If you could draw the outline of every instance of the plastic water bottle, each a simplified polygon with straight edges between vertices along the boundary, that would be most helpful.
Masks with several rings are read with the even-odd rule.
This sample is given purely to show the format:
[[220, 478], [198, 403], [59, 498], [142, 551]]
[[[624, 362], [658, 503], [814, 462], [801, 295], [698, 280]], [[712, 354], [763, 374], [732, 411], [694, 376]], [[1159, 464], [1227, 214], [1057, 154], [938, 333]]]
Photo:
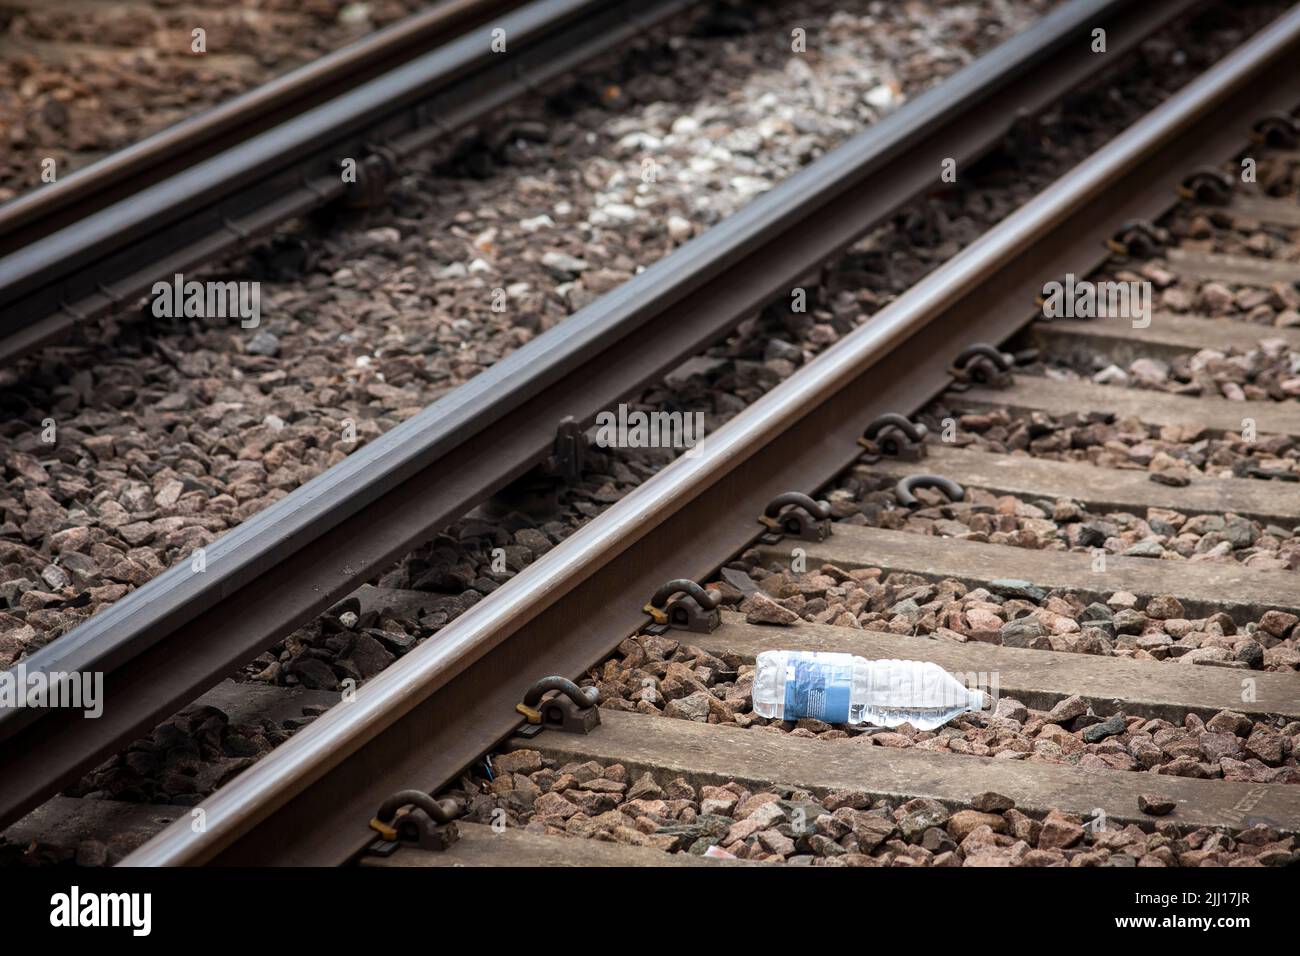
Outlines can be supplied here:
[[869, 723], [892, 728], [905, 722], [920, 730], [934, 730], [960, 714], [985, 708], [985, 692], [967, 687], [942, 668], [931, 662], [896, 660], [871, 660], [845, 653], [802, 652], [777, 650], [759, 653], [752, 693], [754, 711], [762, 717], [788, 721], [807, 716], [831, 723]]

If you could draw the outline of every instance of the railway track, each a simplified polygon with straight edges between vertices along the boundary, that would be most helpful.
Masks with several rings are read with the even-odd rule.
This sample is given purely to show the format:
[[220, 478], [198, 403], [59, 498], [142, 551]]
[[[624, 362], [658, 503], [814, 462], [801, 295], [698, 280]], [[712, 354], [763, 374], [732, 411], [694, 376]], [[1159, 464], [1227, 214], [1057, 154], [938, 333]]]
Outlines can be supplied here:
[[[1289, 366], [1241, 385], [1224, 360], [1242, 351], [1293, 356], [1300, 342], [1286, 310], [1300, 267], [1294, 260], [1234, 257], [1196, 247], [1202, 226], [1294, 237], [1295, 197], [1268, 197], [1234, 176], [1244, 159], [1293, 169], [1300, 12], [1292, 10], [715, 433], [523, 570], [208, 799], [198, 828], [188, 813], [125, 861], [128, 865], [362, 862], [378, 866], [727, 863], [702, 853], [714, 846], [741, 860], [906, 865], [1274, 865], [1292, 863], [1300, 816], [1294, 748], [1300, 724], [1294, 533], [1300, 513], [1288, 481], [1300, 425]], [[935, 733], [863, 734], [810, 721], [782, 725], [753, 715], [748, 685], [756, 653], [773, 647], [919, 659], [995, 680], [999, 705]], [[1051, 281], [1114, 277], [1175, 289], [1191, 282], [1209, 302], [1222, 292], [1256, 322], [1262, 289], [1277, 325], [1168, 313], [1175, 295], [1126, 320], [1041, 321]], [[795, 244], [760, 215], [806, 195], [808, 176], [788, 183], [741, 220], [769, 241], [747, 248], [739, 268], [783, 288], [836, 247], [837, 216], [862, 217], [841, 192], [813, 218], [827, 245]], [[528, 724], [517, 711], [533, 678], [585, 675], [601, 706], [543, 706], [586, 733]], [[1200, 356], [1199, 380], [1130, 387], [1109, 369], [1147, 355]], [[1007, 343], [1019, 366], [957, 370], [953, 360], [972, 343]], [[715, 309], [739, 282], [729, 270], [694, 283], [687, 311]], [[949, 500], [921, 484], [916, 504], [895, 481], [933, 472], [962, 486]], [[788, 492], [826, 495], [828, 515], [768, 508]], [[1030, 532], [1047, 520], [1075, 528], [1065, 548], [1043, 548]], [[930, 422], [929, 434], [882, 431], [871, 423], [891, 413]], [[393, 595], [365, 588], [342, 613], [363, 614]], [[428, 795], [455, 800], [465, 819], [436, 826], [446, 809]], [[628, 294], [674, 275], [649, 269]], [[705, 594], [665, 581], [707, 583]], [[1137, 469], [1164, 453], [1169, 467]]]
[[[93, 725], [53, 711], [9, 711], [0, 716], [0, 737], [7, 766], [26, 768], [4, 780], [4, 821], [11, 821], [205, 691], [215, 681], [355, 590], [358, 584], [556, 451], [556, 424], [567, 415], [586, 420], [669, 371], [735, 326], [786, 282], [794, 280], [931, 185], [917, 158], [945, 136], [965, 162], [996, 144], [1018, 110], [1039, 108], [1101, 67], [1092, 54], [1052, 56], [1098, 16], [1113, 17], [1118, 32], [1111, 50], [1131, 49], [1153, 28], [1182, 8], [1180, 4], [1152, 7], [1109, 3], [1064, 10], [971, 67], [962, 83], [936, 90], [859, 139], [817, 175], [819, 208], [803, 190], [783, 194], [710, 232], [691, 256], [669, 260], [637, 282], [605, 298], [399, 428], [348, 456], [347, 461], [208, 547], [203, 575], [178, 565], [25, 660], [31, 670], [104, 673], [109, 707]], [[733, 269], [728, 259], [743, 245], [766, 257], [764, 270]], [[229, 628], [229, 607], [239, 606], [243, 627]], [[707, 281], [723, 294], [691, 295]], [[657, 334], [649, 347], [640, 332], [652, 322]], [[767, 232], [779, 220], [785, 229], [778, 239]], [[836, 206], [835, 225], [819, 210]], [[872, 190], [854, 190], [869, 176]], [[802, 246], [796, 259], [788, 254], [796, 241]]]
[[[1188, 170], [1229, 157], [1253, 136], [1274, 142], [1260, 160], [1287, 169], [1287, 121], [1245, 122], [1296, 105], [1278, 62], [1292, 51], [1293, 15], [1061, 182], [1058, 186], [705, 442], [700, 455], [673, 465], [420, 645], [388, 646], [401, 657], [341, 706], [332, 690], [250, 695], [221, 676], [325, 609], [329, 629], [382, 628], [385, 615], [440, 615], [437, 596], [359, 584], [548, 457], [563, 470], [576, 430], [555, 425], [566, 414], [585, 422], [682, 363], [932, 186], [937, 159], [954, 155], [962, 169], [999, 142], [1016, 112], [1036, 112], [1101, 69], [1078, 41], [1103, 16], [1119, 53], [1189, 6], [1104, 3], [1063, 10], [722, 226], [520, 353], [244, 526], [209, 551], [206, 575], [168, 572], [25, 661], [28, 668], [105, 673], [109, 705], [94, 726], [52, 710], [0, 714], [0, 819], [9, 824], [196, 697], [237, 721], [276, 718], [305, 728], [262, 762], [220, 761], [212, 772], [243, 775], [197, 802], [206, 824], [198, 834], [183, 799], [166, 807], [58, 797], [5, 835], [30, 839], [95, 818], [109, 830], [151, 832], [170, 819], [177, 824], [127, 862], [344, 862], [374, 848], [373, 810], [399, 790], [451, 795], [467, 808], [457, 843], [438, 855], [407, 849], [359, 857], [383, 865], [514, 862], [700, 862], [675, 850], [729, 842], [740, 857], [848, 856], [757, 830], [736, 841], [696, 825], [706, 799], [721, 818], [769, 800], [764, 790], [856, 820], [878, 801], [939, 800], [947, 809], [908, 804], [921, 817], [967, 808], [955, 831], [1009, 796], [1013, 803], [982, 861], [997, 862], [1010, 831], [1037, 854], [1035, 822], [1048, 813], [1052, 833], [1086, 824], [1099, 806], [1118, 824], [1156, 820], [1135, 808], [1138, 796], [1175, 800], [1167, 837], [1223, 826], [1216, 850], [1261, 820], [1280, 831], [1278, 841], [1241, 842], [1286, 863], [1297, 814], [1285, 794], [1294, 729], [1290, 610], [1292, 515], [1263, 476], [1293, 472], [1290, 380], [1275, 367], [1244, 406], [1169, 394], [1077, 380], [1089, 359], [1257, 349], [1250, 325], [1160, 313], [1143, 332], [1096, 322], [1023, 323], [1044, 276], [1089, 275], [1127, 219], [1165, 215]], [[980, 759], [924, 750], [979, 754], [992, 722], [965, 724], [944, 748], [907, 735], [842, 741], [839, 727], [767, 727], [746, 712], [744, 678], [756, 652], [774, 646], [932, 659], [957, 672], [1000, 675], [1002, 693], [1035, 710], [1021, 725], [1084, 704], [1052, 727], [1074, 740], [1121, 709], [1137, 735], [1139, 718], [1174, 725], [1236, 709], [1246, 722], [1234, 760], [1269, 783], [1093, 773], [1036, 760]], [[884, 595], [937, 578], [949, 600], [983, 586], [995, 605], [1074, 594], [1118, 614], [1169, 597], [1189, 616], [1250, 637], [1259, 650], [1147, 640], [1134, 662], [1127, 632], [1031, 634], [1016, 646], [959, 615], [959, 628], [904, 625], [872, 603], [847, 612], [826, 591], [880, 580]], [[1161, 575], [1150, 558], [1121, 556], [1094, 582], [1090, 555], [1024, 550], [990, 492], [1042, 503], [1067, 498], [1100, 519], [1107, 511], [1245, 516], [1274, 548], [1253, 566], [1191, 563]], [[1233, 478], [1166, 475], [1157, 484], [1140, 472], [1009, 454], [1084, 408], [1106, 410], [1169, 429], [1205, 415], [1215, 438], [1256, 422], [1264, 450]], [[522, 674], [580, 674], [599, 661], [584, 682], [601, 689], [603, 722], [589, 734], [515, 739]], [[751, 549], [765, 504], [782, 491], [823, 489], [849, 468], [853, 479], [834, 490], [835, 533], [802, 549], [814, 581], [789, 573], [790, 540]], [[721, 626], [707, 634], [639, 639], [647, 595], [683, 574], [727, 595]], [[1287, 262], [1206, 255], [1188, 242], [1108, 264], [1206, 278], [1244, 291], [1290, 281]], [[980, 386], [941, 396], [953, 356], [971, 341], [1001, 342], [1016, 333], [1021, 364], [1010, 392]], [[926, 459], [854, 462], [865, 423], [884, 411], [921, 412], [933, 432]], [[1288, 229], [1295, 202], [1236, 186], [1226, 206], [1206, 205], [1203, 215]], [[886, 489], [916, 470], [939, 472], [970, 490], [959, 504], [919, 491], [927, 507], [912, 513]], [[799, 624], [780, 628], [748, 624], [760, 586]], [[513, 785], [474, 778], [481, 756], [504, 741]], [[913, 533], [961, 519], [978, 540], [957, 542]], [[1264, 765], [1249, 742], [1262, 727], [1281, 740], [1282, 756]], [[558, 822], [527, 802], [539, 780], [551, 789]], [[1259, 687], [1251, 707], [1230, 686], [1243, 664]], [[634, 818], [617, 809], [633, 799], [680, 801]], [[661, 692], [669, 667], [693, 673], [683, 694]], [[1168, 659], [1192, 651], [1227, 667], [1184, 667]], [[655, 683], [658, 704], [636, 697], [630, 676]], [[565, 766], [584, 779], [553, 788]], [[909, 853], [880, 839], [889, 862]], [[1099, 845], [1092, 830], [1071, 858]], [[1043, 521], [1044, 507], [1011, 518]], [[1296, 345], [1283, 325], [1281, 356]], [[597, 840], [559, 840], [553, 829]], [[1030, 612], [1062, 616], [1061, 603]], [[1129, 592], [1134, 606], [1106, 603]]]
[[13, 359], [145, 297], [155, 283], [245, 249], [284, 223], [326, 207], [378, 205], [404, 159], [479, 122], [503, 104], [540, 89], [590, 59], [638, 36], [692, 5], [685, 0], [648, 4], [539, 0], [524, 5], [487, 0], [444, 3], [108, 157], [47, 189], [33, 191], [0, 209], [0, 305], [5, 309], [0, 334], [0, 355]]
[[[358, 63], [386, 48], [390, 67], [401, 52], [395, 36], [427, 40], [430, 26], [447, 26], [468, 4], [440, 4], [386, 30], [385, 25], [417, 10], [418, 3], [397, 2], [350, 8], [331, 0], [322, 3], [220, 6], [127, 0], [107, 4], [79, 0], [7, 0], [0, 8], [0, 65], [8, 88], [0, 109], [7, 131], [7, 152], [0, 170], [0, 202], [14, 203], [2, 213], [6, 231], [21, 223], [31, 235], [55, 227], [54, 210], [73, 194], [92, 188], [104, 196], [109, 170], [145, 174], [139, 161], [165, 143], [174, 143], [204, 127], [231, 142], [231, 126], [218, 130], [220, 119], [246, 113], [245, 107], [231, 109], [230, 101], [246, 89], [272, 81], [255, 95], [269, 102], [293, 89], [306, 94], [305, 80], [324, 92], [343, 63]], [[165, 128], [168, 132], [141, 150], [134, 145]], [[194, 114], [213, 107], [217, 111], [198, 122], [186, 123]], [[46, 188], [72, 180], [73, 187]], [[378, 34], [358, 43], [359, 38], [378, 29]]]

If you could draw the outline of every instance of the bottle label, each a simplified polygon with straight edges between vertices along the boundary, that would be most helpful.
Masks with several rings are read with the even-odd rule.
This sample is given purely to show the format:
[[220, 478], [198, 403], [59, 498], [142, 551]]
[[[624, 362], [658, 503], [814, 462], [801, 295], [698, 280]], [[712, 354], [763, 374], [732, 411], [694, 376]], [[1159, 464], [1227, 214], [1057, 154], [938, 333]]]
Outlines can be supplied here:
[[810, 653], [787, 663], [783, 717], [787, 720], [809, 717], [832, 723], [846, 723], [849, 718], [853, 681], [853, 658], [850, 654]]

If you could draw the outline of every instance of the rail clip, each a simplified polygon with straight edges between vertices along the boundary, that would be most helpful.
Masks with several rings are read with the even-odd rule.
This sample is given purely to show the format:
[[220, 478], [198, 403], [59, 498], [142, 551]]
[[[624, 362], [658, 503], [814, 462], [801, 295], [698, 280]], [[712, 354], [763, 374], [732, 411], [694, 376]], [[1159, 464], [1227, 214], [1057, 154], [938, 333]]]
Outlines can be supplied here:
[[801, 492], [787, 492], [773, 499], [759, 518], [759, 522], [770, 530], [760, 538], [764, 543], [771, 544], [777, 543], [785, 536], [813, 542], [822, 541], [832, 533], [831, 512], [828, 502], [815, 500]]
[[1107, 248], [1115, 254], [1142, 259], [1150, 258], [1158, 254], [1169, 242], [1169, 234], [1167, 230], [1156, 226], [1147, 219], [1133, 219], [1125, 221], [1113, 236], [1106, 241]]
[[1251, 139], [1260, 144], [1281, 149], [1295, 149], [1300, 143], [1300, 124], [1295, 117], [1284, 111], [1278, 110], [1264, 115], [1252, 125]]
[[565, 482], [574, 482], [581, 476], [587, 445], [583, 430], [573, 416], [566, 416], [558, 425], [551, 453], [542, 464], [542, 471], [548, 477], [559, 479]]
[[1000, 351], [990, 344], [981, 342], [970, 345], [957, 355], [950, 370], [955, 381], [953, 389], [962, 392], [974, 384], [1001, 389], [1009, 388], [1015, 383], [1011, 371], [1015, 357]]
[[380, 840], [370, 847], [370, 852], [387, 857], [402, 845], [437, 851], [445, 850], [459, 839], [459, 830], [454, 818], [464, 810], [460, 801], [448, 798], [437, 800], [422, 790], [409, 789], [398, 792], [385, 800], [370, 823], [370, 827], [380, 835]]
[[[681, 629], [701, 633], [710, 633], [720, 625], [721, 620], [718, 608], [721, 603], [721, 594], [716, 591], [707, 590], [694, 581], [685, 578], [671, 580], [658, 589], [643, 609], [652, 618], [652, 623], [643, 628], [644, 633], [661, 634], [672, 628]], [[669, 599], [678, 594], [682, 595], [669, 604]]]
[[883, 456], [909, 461], [917, 461], [926, 456], [924, 440], [929, 431], [923, 423], [915, 423], [899, 413], [887, 413], [876, 418], [867, 427], [858, 442], [868, 453], [862, 457], [869, 463], [877, 461]]
[[1178, 193], [1182, 198], [1215, 205], [1226, 205], [1231, 197], [1234, 185], [1233, 178], [1223, 171], [1214, 166], [1204, 166], [1193, 171], [1184, 178], [1178, 188]]
[[522, 703], [516, 705], [516, 710], [526, 718], [527, 722], [518, 732], [518, 736], [533, 737], [545, 729], [553, 729], [569, 733], [588, 734], [600, 723], [598, 704], [599, 692], [595, 687], [581, 688], [571, 680], [560, 676], [550, 676], [534, 682], [526, 692]]
[[965, 495], [965, 490], [960, 484], [940, 475], [928, 474], [918, 474], [903, 478], [895, 485], [895, 495], [900, 505], [910, 509], [919, 508], [922, 503], [913, 493], [916, 488], [937, 488], [952, 502], [961, 501]]

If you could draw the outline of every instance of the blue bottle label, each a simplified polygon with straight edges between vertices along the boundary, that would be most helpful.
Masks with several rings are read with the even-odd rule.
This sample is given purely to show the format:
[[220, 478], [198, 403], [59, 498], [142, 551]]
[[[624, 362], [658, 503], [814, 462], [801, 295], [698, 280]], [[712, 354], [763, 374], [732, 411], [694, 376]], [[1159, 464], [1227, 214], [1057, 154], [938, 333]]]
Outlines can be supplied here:
[[852, 656], [845, 654], [821, 654], [787, 663], [784, 700], [783, 719], [795, 720], [801, 717], [809, 717], [832, 723], [846, 723], [849, 719], [853, 673]]

